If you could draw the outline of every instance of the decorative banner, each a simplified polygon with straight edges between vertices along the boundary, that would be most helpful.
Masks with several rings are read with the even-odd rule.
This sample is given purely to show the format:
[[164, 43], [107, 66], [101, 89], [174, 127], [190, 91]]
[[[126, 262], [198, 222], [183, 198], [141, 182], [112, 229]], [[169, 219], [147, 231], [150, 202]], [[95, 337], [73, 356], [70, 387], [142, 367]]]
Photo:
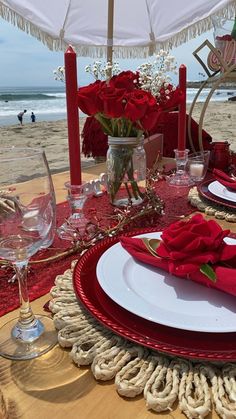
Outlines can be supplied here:
[[207, 63], [208, 63], [208, 67], [213, 71], [218, 71], [220, 68], [222, 72], [226, 70], [226, 65], [231, 66], [236, 64], [236, 41], [233, 39], [229, 41], [223, 40], [217, 40], [216, 43], [217, 48], [214, 49], [219, 53], [219, 54], [222, 58], [223, 62], [223, 67], [214, 51], [211, 51], [208, 56]]

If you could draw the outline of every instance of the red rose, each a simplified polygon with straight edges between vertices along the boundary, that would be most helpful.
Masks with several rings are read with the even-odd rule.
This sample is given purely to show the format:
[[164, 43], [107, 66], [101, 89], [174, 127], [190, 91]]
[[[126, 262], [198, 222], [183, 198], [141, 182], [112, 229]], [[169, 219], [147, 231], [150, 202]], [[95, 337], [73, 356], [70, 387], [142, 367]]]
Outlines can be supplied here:
[[135, 89], [138, 81], [138, 73], [134, 73], [131, 71], [124, 71], [119, 74], [114, 76], [110, 79], [109, 86], [114, 87], [112, 88], [124, 89], [127, 91], [131, 91]]
[[146, 94], [146, 92], [139, 90], [135, 90], [131, 92], [126, 94], [125, 97], [126, 104], [125, 105], [125, 117], [133, 122], [139, 120], [146, 113], [148, 105], [148, 98]]
[[[162, 107], [163, 111], [164, 109], [166, 110], [175, 108], [185, 100], [184, 94], [182, 90], [178, 87], [174, 90], [171, 90], [169, 95], [169, 98]], [[171, 85], [171, 89], [173, 88]]]
[[143, 130], [148, 132], [152, 130], [154, 128], [158, 121], [162, 113], [159, 107], [157, 105], [154, 107], [150, 108], [148, 112], [144, 115], [144, 117], [140, 119], [140, 125], [142, 126]]
[[99, 93], [99, 99], [102, 101], [103, 105], [103, 113], [107, 116], [111, 118], [118, 118], [123, 116], [124, 110], [124, 105], [123, 101], [125, 90], [126, 89], [117, 89], [109, 86], [105, 84], [100, 90]]
[[155, 98], [148, 92], [141, 90], [137, 89], [125, 95], [126, 104], [125, 107], [125, 117], [129, 119], [134, 122], [139, 121], [150, 111], [156, 110], [157, 106]]
[[77, 98], [78, 96], [78, 106], [81, 110], [81, 111], [90, 116], [102, 111], [102, 103], [99, 97], [98, 93], [104, 84], [105, 83], [101, 81], [97, 81], [87, 86], [79, 88]]
[[229, 233], [229, 230], [224, 230], [213, 220], [208, 221], [204, 219], [202, 215], [199, 214], [194, 216], [188, 221], [180, 221], [171, 225], [163, 232], [161, 237], [162, 241], [157, 249], [158, 256], [169, 260], [169, 271], [172, 273], [177, 275], [188, 274], [198, 271], [201, 265], [211, 263], [213, 264], [217, 262], [225, 260], [225, 256], [229, 260], [229, 252], [231, 249], [225, 252], [225, 248], [235, 247], [233, 246], [227, 246], [223, 240]]
[[[173, 86], [170, 84], [166, 87], [163, 86], [160, 90], [159, 93], [160, 96], [156, 99], [160, 105], [162, 110], [170, 110], [177, 107], [180, 103], [182, 103], [184, 99], [184, 95], [180, 88], [178, 87], [174, 90], [173, 91]], [[168, 92], [170, 93], [166, 94], [166, 90], [170, 91]]]
[[233, 39], [232, 36], [233, 35], [227, 34], [222, 36], [218, 36], [217, 35], [216, 40], [225, 41], [229, 41], [229, 42]]

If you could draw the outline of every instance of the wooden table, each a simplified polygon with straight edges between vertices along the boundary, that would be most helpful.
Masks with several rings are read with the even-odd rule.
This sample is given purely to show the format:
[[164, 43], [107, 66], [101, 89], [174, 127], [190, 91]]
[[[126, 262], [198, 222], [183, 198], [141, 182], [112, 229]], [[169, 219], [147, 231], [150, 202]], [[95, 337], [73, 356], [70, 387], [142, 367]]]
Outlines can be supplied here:
[[[113, 381], [101, 383], [94, 379], [89, 367], [77, 368], [70, 358], [68, 350], [64, 350], [57, 346], [46, 354], [36, 359], [28, 361], [11, 361], [0, 357], [0, 387], [5, 398], [11, 407], [9, 419], [14, 419], [20, 417], [24, 419], [125, 419], [148, 419], [157, 417], [168, 418], [185, 418], [176, 406], [173, 412], [157, 414], [146, 409], [144, 397], [140, 396], [133, 399], [124, 399], [117, 394]], [[53, 176], [54, 183], [58, 202], [65, 200], [66, 191], [64, 187], [65, 181], [69, 180], [69, 174], [65, 172]], [[100, 173], [104, 172], [104, 163], [83, 170], [82, 179], [86, 181], [97, 178]], [[51, 298], [48, 294], [32, 302], [33, 313], [43, 313], [43, 304]], [[0, 326], [18, 315], [16, 310], [0, 318]], [[217, 419], [218, 415], [214, 412], [209, 417]], [[232, 229], [232, 225], [224, 222], [224, 226]]]

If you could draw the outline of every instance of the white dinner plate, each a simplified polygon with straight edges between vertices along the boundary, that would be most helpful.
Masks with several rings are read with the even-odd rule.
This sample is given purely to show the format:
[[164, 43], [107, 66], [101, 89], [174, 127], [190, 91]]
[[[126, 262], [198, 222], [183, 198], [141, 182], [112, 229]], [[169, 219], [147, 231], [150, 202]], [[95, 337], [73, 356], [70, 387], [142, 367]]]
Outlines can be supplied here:
[[[117, 243], [104, 252], [98, 262], [97, 269], [97, 278], [100, 285], [106, 294], [114, 301], [122, 307], [134, 314], [151, 321], [175, 328], [193, 331], [226, 333], [227, 332], [236, 332], [236, 298], [225, 293], [203, 286], [192, 281], [179, 278], [171, 275], [163, 270], [138, 262], [122, 247], [120, 243]], [[161, 233], [154, 232], [136, 237], [160, 238]], [[236, 240], [227, 238], [228, 244], [236, 244]]]
[[214, 181], [208, 185], [208, 190], [214, 195], [223, 199], [228, 200], [226, 201], [236, 202], [236, 192], [232, 192], [219, 182], [218, 181]]

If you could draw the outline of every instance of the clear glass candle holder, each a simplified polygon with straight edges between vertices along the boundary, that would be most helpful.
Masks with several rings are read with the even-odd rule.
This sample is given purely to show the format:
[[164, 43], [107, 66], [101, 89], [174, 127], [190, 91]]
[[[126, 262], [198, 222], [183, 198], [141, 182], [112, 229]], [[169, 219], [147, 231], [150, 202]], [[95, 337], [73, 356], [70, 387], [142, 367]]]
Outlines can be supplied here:
[[198, 183], [202, 181], [205, 177], [208, 169], [210, 155], [210, 151], [209, 150], [205, 150], [205, 151], [196, 152], [189, 155], [188, 158], [187, 166], [187, 170], [191, 179], [194, 183]]
[[182, 150], [174, 149], [175, 154], [176, 168], [176, 172], [167, 178], [167, 181], [170, 186], [185, 187], [191, 186], [193, 183], [189, 175], [189, 172], [187, 171], [188, 157], [189, 150], [188, 149]]
[[89, 195], [91, 195], [91, 189], [87, 183], [83, 183], [80, 185], [71, 185], [70, 182], [66, 182], [65, 186], [67, 190], [67, 200], [69, 205], [70, 211], [70, 215], [65, 221], [57, 230], [59, 237], [66, 240], [75, 241], [82, 239], [85, 233], [86, 228], [88, 221], [84, 214], [84, 205]]

